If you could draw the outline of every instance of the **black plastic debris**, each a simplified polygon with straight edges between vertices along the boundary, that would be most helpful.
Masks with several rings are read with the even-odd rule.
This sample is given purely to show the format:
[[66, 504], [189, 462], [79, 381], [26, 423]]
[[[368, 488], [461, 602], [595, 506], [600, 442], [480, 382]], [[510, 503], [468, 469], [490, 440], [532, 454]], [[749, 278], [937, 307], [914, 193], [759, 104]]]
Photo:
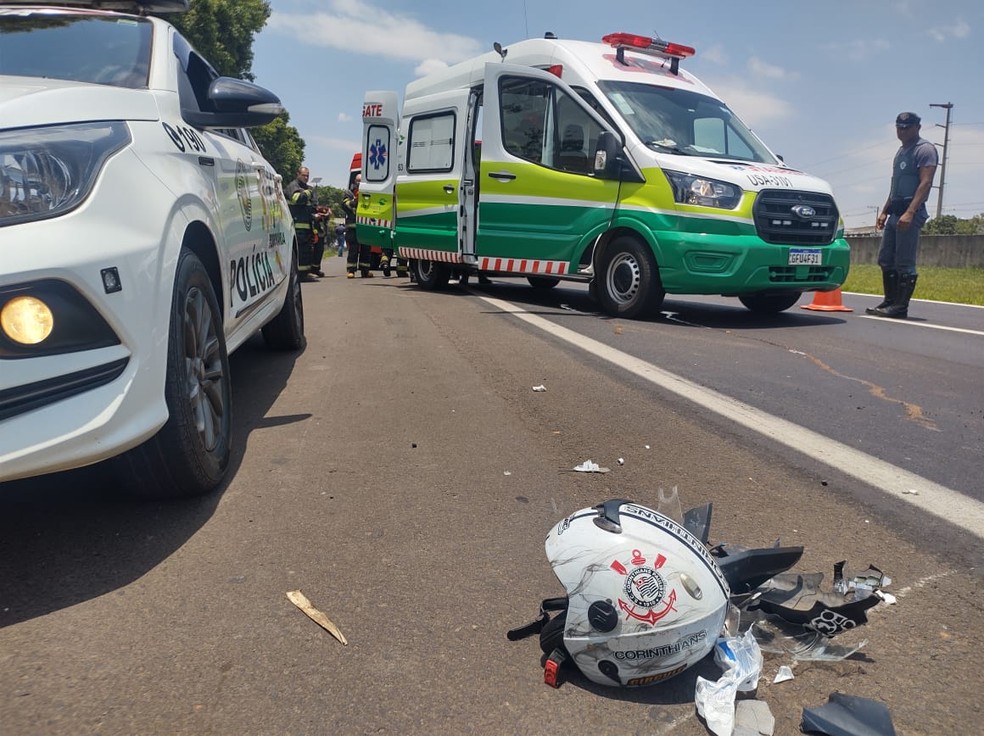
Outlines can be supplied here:
[[835, 692], [830, 695], [827, 704], [814, 708], [804, 708], [802, 722], [800, 728], [802, 732], [812, 734], [825, 734], [829, 736], [896, 736], [890, 713], [884, 703], [872, 699]]
[[[863, 593], [864, 597], [858, 598], [857, 591], [853, 589], [846, 594], [821, 589], [823, 573], [800, 574], [789, 573], [775, 576], [757, 590], [747, 605], [748, 610], [760, 610], [766, 613], [779, 616], [785, 620], [830, 637], [868, 622], [865, 611], [879, 604], [881, 599], [868, 590]], [[834, 580], [841, 580], [838, 570]]]
[[770, 548], [746, 548], [738, 545], [720, 544], [710, 549], [723, 573], [733, 596], [749, 593], [777, 575], [786, 571], [799, 561], [804, 551], [803, 546], [781, 547], [777, 545]]

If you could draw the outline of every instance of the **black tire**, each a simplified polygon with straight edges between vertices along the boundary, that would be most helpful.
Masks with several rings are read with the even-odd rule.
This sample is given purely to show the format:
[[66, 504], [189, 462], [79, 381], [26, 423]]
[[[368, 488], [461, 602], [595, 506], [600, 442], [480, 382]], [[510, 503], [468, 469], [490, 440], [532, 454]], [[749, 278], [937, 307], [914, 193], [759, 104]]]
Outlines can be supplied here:
[[566, 652], [563, 639], [566, 620], [566, 611], [561, 611], [547, 622], [543, 627], [540, 633], [540, 646], [543, 653], [549, 656], [556, 648], [560, 648]]
[[776, 314], [786, 310], [795, 305], [802, 295], [802, 292], [784, 292], [782, 293], [763, 293], [743, 295], [738, 297], [740, 302], [747, 308], [753, 312], [761, 314]]
[[598, 299], [602, 310], [610, 316], [630, 318], [651, 316], [657, 314], [665, 297], [654, 256], [648, 246], [633, 237], [621, 236], [614, 239], [604, 251], [596, 278]]
[[445, 264], [428, 260], [416, 259], [411, 261], [410, 268], [416, 278], [416, 282], [421, 289], [430, 291], [442, 289], [447, 286], [451, 273], [450, 267]]
[[553, 288], [560, 283], [560, 279], [551, 277], [533, 276], [528, 276], [527, 279], [532, 288], [545, 290]]
[[267, 346], [275, 350], [298, 351], [304, 348], [306, 344], [304, 328], [304, 313], [300, 275], [297, 268], [296, 252], [292, 257], [289, 275], [289, 285], [287, 295], [280, 311], [270, 322], [263, 326], [262, 333]]
[[178, 261], [172, 297], [164, 393], [169, 416], [165, 424], [154, 437], [120, 457], [118, 465], [127, 491], [135, 496], [148, 499], [166, 499], [198, 496], [214, 490], [223, 481], [229, 461], [231, 446], [231, 388], [229, 364], [219, 306], [208, 274], [198, 257], [189, 249], [182, 249]]

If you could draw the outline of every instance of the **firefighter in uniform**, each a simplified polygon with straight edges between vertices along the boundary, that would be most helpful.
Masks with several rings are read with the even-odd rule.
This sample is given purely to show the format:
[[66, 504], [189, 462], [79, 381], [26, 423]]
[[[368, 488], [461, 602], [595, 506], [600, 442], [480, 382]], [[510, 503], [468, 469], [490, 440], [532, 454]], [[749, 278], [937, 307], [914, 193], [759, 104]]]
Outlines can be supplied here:
[[294, 223], [298, 246], [299, 271], [311, 280], [316, 276], [323, 276], [318, 250], [317, 235], [315, 231], [317, 198], [315, 190], [308, 184], [309, 169], [303, 166], [298, 169], [296, 177], [286, 188], [285, 193]]
[[[389, 278], [391, 274], [391, 265], [394, 259], [394, 249], [391, 247], [383, 247], [380, 262], [380, 266], [383, 272], [384, 278]], [[396, 272], [398, 277], [409, 277], [409, 263], [407, 259], [396, 257]]]
[[350, 187], [343, 197], [342, 204], [345, 220], [345, 238], [348, 251], [347, 256], [347, 278], [351, 279], [355, 277], [356, 270], [360, 270], [362, 278], [368, 278], [372, 277], [370, 258], [370, 249], [368, 245], [358, 243], [356, 235], [356, 215], [361, 177], [361, 173], [355, 173], [350, 180]]

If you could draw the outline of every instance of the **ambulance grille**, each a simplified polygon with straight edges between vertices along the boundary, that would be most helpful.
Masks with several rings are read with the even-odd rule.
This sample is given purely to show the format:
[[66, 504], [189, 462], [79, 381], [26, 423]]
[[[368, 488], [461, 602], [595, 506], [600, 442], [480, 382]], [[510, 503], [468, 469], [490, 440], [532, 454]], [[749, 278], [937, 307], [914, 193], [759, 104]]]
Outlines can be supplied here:
[[[839, 214], [831, 196], [819, 193], [784, 190], [763, 190], [758, 194], [753, 209], [753, 215], [759, 237], [767, 243], [786, 245], [827, 245], [833, 241], [837, 231]], [[808, 214], [812, 208], [813, 214]]]

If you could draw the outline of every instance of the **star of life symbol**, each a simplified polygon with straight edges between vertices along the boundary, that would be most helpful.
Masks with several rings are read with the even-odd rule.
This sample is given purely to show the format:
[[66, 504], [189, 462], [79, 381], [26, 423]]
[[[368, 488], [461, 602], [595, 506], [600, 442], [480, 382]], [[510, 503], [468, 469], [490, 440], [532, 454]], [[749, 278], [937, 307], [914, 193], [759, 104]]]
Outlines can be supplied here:
[[666, 596], [666, 582], [657, 570], [666, 563], [666, 558], [658, 553], [651, 567], [639, 550], [633, 550], [631, 564], [635, 566], [631, 571], [617, 559], [612, 562], [610, 567], [624, 577], [623, 590], [628, 601], [618, 598], [618, 604], [627, 616], [653, 625], [675, 609], [676, 591], [672, 590]]
[[375, 142], [369, 146], [369, 162], [376, 171], [385, 165], [387, 154], [387, 149], [381, 140], [377, 138]]

